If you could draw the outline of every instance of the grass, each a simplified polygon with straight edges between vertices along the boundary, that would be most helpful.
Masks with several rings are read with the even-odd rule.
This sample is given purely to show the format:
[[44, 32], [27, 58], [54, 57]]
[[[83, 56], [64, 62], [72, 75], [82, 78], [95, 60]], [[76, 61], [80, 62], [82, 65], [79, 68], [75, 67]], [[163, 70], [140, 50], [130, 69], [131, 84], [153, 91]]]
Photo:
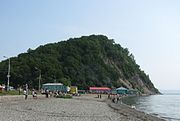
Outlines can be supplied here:
[[0, 91], [0, 96], [9, 95], [19, 95], [19, 91], [15, 90], [7, 91], [2, 90], [4, 91]]
[[59, 95], [55, 97], [58, 98], [62, 98], [67, 99], [71, 99], [73, 97], [70, 95]]

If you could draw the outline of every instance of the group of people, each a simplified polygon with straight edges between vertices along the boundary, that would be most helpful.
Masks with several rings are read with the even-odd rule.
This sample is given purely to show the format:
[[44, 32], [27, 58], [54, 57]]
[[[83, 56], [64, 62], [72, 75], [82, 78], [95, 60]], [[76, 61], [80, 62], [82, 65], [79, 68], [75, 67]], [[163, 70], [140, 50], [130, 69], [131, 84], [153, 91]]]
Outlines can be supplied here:
[[[23, 93], [25, 97], [25, 101], [28, 97], [28, 90], [26, 89], [24, 89]], [[33, 88], [32, 93], [32, 97], [36, 99], [37, 97], [37, 93]]]
[[[25, 100], [27, 100], [29, 92], [28, 85], [26, 83], [23, 87], [23, 93], [25, 97]], [[33, 90], [32, 88], [32, 96], [33, 98], [37, 98], [37, 93], [34, 88]], [[19, 96], [21, 94], [22, 88], [19, 88]]]
[[66, 92], [58, 91], [60, 90], [52, 91], [51, 91], [46, 88], [43, 90], [41, 90], [41, 94], [44, 94], [46, 98], [51, 97], [56, 97], [62, 95], [66, 95]]
[[[59, 90], [55, 91], [51, 91], [46, 88], [42, 90], [41, 89], [41, 94], [44, 94], [46, 98], [51, 97], [56, 97], [60, 95], [66, 95], [66, 93], [65, 92], [57, 91]], [[25, 99], [26, 100], [27, 100], [29, 93], [30, 92], [27, 84], [25, 84], [22, 89], [20, 86], [19, 91], [19, 95], [20, 95], [22, 91]], [[31, 93], [33, 98], [36, 99], [37, 99], [37, 93], [35, 89], [32, 89]], [[101, 98], [101, 94], [100, 97], [98, 98]]]
[[120, 95], [118, 94], [116, 94], [112, 95], [108, 94], [108, 99], [112, 99], [110, 100], [114, 103], [118, 103], [120, 99]]
[[101, 98], [101, 94], [98, 94], [98, 98], [102, 99]]

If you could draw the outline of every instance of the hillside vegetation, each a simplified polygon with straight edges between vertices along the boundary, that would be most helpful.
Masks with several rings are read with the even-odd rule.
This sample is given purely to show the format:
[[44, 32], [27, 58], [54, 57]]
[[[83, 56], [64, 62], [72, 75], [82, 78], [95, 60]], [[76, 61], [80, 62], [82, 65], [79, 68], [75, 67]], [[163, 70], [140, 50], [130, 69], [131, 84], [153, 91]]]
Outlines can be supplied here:
[[[66, 85], [77, 85], [81, 89], [88, 89], [89, 86], [107, 86], [112, 88], [117, 87], [123, 86], [132, 89], [138, 89], [141, 93], [152, 94], [158, 93], [158, 90], [154, 86], [150, 80], [148, 75], [145, 74], [136, 63], [133, 55], [129, 52], [127, 48], [123, 48], [120, 44], [116, 44], [112, 39], [108, 39], [106, 36], [100, 35], [92, 35], [90, 36], [83, 36], [79, 38], [72, 38], [66, 41], [62, 41], [57, 43], [48, 44], [41, 46], [34, 50], [30, 49], [25, 53], [20, 54], [16, 57], [11, 58], [11, 70], [10, 85], [17, 87], [27, 83], [29, 84], [31, 88], [38, 88], [38, 79], [40, 72], [42, 78], [40, 83], [53, 82], [60, 82]], [[8, 60], [0, 62], [0, 77], [1, 83], [6, 83], [7, 78]]]

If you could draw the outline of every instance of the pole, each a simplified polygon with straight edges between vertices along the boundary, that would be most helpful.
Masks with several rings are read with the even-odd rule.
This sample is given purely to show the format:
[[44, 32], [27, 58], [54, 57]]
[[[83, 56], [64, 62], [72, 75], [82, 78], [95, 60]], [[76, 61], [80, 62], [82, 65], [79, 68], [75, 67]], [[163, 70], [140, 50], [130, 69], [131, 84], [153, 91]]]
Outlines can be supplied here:
[[9, 89], [10, 76], [10, 58], [9, 58], [5, 56], [2, 57], [9, 59], [8, 60], [8, 68], [7, 81], [7, 91], [9, 91], [10, 87]]
[[38, 84], [39, 82], [38, 86], [38, 90], [40, 93], [41, 85], [41, 70], [39, 68], [35, 67], [35, 69], [39, 71], [39, 80]]
[[39, 70], [39, 74], [40, 72], [39, 77], [39, 89], [38, 87], [40, 93], [41, 83], [41, 70]]
[[8, 77], [7, 87], [8, 91], [10, 88], [9, 88], [10, 76], [10, 58], [9, 58], [8, 71], [7, 79]]

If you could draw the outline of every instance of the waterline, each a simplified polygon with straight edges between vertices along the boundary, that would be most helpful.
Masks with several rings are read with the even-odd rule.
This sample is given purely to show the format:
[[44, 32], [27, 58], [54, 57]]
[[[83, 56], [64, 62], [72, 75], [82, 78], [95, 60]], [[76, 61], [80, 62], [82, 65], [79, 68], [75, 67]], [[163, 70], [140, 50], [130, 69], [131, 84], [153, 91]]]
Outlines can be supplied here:
[[153, 96], [137, 97], [132, 97], [124, 98], [123, 101], [126, 104], [131, 105], [135, 105], [136, 109], [142, 111], [146, 112], [146, 113], [154, 115], [158, 117], [160, 117], [169, 121], [180, 121], [180, 95], [151, 95]]

